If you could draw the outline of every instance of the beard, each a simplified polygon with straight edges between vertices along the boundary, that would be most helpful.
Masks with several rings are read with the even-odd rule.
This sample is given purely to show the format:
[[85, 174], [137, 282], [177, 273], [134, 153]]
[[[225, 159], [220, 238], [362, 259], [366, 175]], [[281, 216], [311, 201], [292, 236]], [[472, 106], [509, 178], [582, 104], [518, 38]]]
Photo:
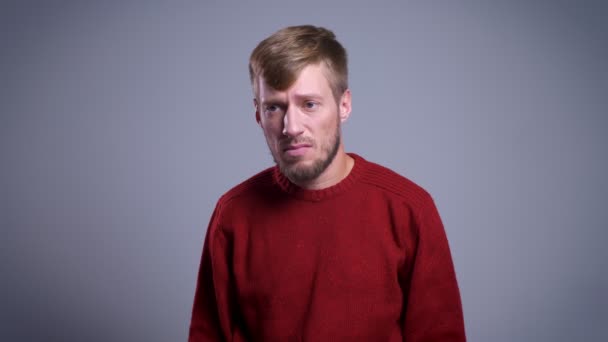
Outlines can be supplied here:
[[[329, 140], [318, 146], [320, 151], [320, 156], [312, 162], [312, 165], [298, 165], [297, 161], [293, 162], [285, 161], [277, 154], [282, 153], [279, 151], [273, 154], [273, 159], [278, 166], [281, 173], [294, 183], [301, 183], [313, 180], [320, 176], [334, 160], [340, 147], [341, 139], [340, 128], [338, 124], [336, 130]], [[303, 138], [297, 139], [298, 138], [284, 142], [288, 144], [310, 143], [314, 148], [318, 147], [316, 143], [310, 139]]]

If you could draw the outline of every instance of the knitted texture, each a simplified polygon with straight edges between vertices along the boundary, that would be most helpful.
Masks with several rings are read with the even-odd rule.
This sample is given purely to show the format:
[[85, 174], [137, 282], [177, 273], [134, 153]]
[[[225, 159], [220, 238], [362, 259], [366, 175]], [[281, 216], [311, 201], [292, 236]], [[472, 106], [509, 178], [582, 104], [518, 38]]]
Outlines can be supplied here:
[[466, 341], [459, 291], [446, 235], [440, 218], [431, 196], [418, 185], [386, 168], [370, 162], [355, 154], [348, 154], [355, 159], [354, 167], [346, 178], [334, 186], [320, 190], [307, 190], [294, 185], [274, 167], [263, 171], [237, 186], [220, 198], [210, 221], [205, 239], [194, 302], [190, 332], [190, 342], [220, 341]]

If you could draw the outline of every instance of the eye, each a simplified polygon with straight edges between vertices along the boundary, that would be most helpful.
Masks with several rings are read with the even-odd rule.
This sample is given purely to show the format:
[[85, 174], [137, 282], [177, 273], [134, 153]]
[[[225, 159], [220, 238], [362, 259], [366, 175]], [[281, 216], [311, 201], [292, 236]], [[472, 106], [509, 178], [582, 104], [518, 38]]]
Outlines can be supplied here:
[[281, 107], [275, 104], [270, 104], [265, 106], [265, 112], [270, 114], [280, 112], [281, 108]]
[[307, 101], [304, 103], [304, 107], [309, 110], [316, 109], [318, 107], [318, 103], [313, 101]]

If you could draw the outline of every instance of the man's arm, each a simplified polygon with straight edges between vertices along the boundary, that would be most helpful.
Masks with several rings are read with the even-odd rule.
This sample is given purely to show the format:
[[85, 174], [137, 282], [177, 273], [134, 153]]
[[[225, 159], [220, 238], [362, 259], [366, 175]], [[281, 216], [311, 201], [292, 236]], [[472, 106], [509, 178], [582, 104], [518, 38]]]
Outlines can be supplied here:
[[220, 204], [218, 203], [211, 218], [207, 231], [203, 248], [194, 301], [192, 316], [189, 333], [189, 342], [216, 341], [225, 341], [230, 340], [232, 325], [232, 319], [231, 304], [233, 300], [230, 295], [229, 276], [229, 268], [227, 256], [229, 247], [225, 237], [219, 226]]
[[452, 259], [447, 239], [442, 222], [430, 195], [423, 205], [416, 211], [415, 224], [412, 228], [415, 237], [408, 249], [409, 267], [406, 271], [404, 282], [405, 317], [403, 325], [404, 340], [410, 342], [435, 341], [456, 342], [466, 341], [461, 301]]

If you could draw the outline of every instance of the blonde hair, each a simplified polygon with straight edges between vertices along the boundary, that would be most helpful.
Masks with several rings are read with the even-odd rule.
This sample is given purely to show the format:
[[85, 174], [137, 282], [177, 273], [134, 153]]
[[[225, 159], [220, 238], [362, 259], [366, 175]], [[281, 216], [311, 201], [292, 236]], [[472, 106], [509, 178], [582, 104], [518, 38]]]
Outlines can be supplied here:
[[290, 87], [295, 81], [303, 68], [309, 65], [324, 63], [328, 71], [327, 77], [334, 96], [338, 102], [343, 93], [348, 89], [347, 52], [337, 40], [334, 33], [326, 28], [309, 25], [301, 26], [292, 26], [281, 29], [259, 43], [250, 56], [249, 67], [250, 78], [255, 96], [258, 97], [258, 80], [261, 75], [268, 85], [277, 90], [284, 90]]

